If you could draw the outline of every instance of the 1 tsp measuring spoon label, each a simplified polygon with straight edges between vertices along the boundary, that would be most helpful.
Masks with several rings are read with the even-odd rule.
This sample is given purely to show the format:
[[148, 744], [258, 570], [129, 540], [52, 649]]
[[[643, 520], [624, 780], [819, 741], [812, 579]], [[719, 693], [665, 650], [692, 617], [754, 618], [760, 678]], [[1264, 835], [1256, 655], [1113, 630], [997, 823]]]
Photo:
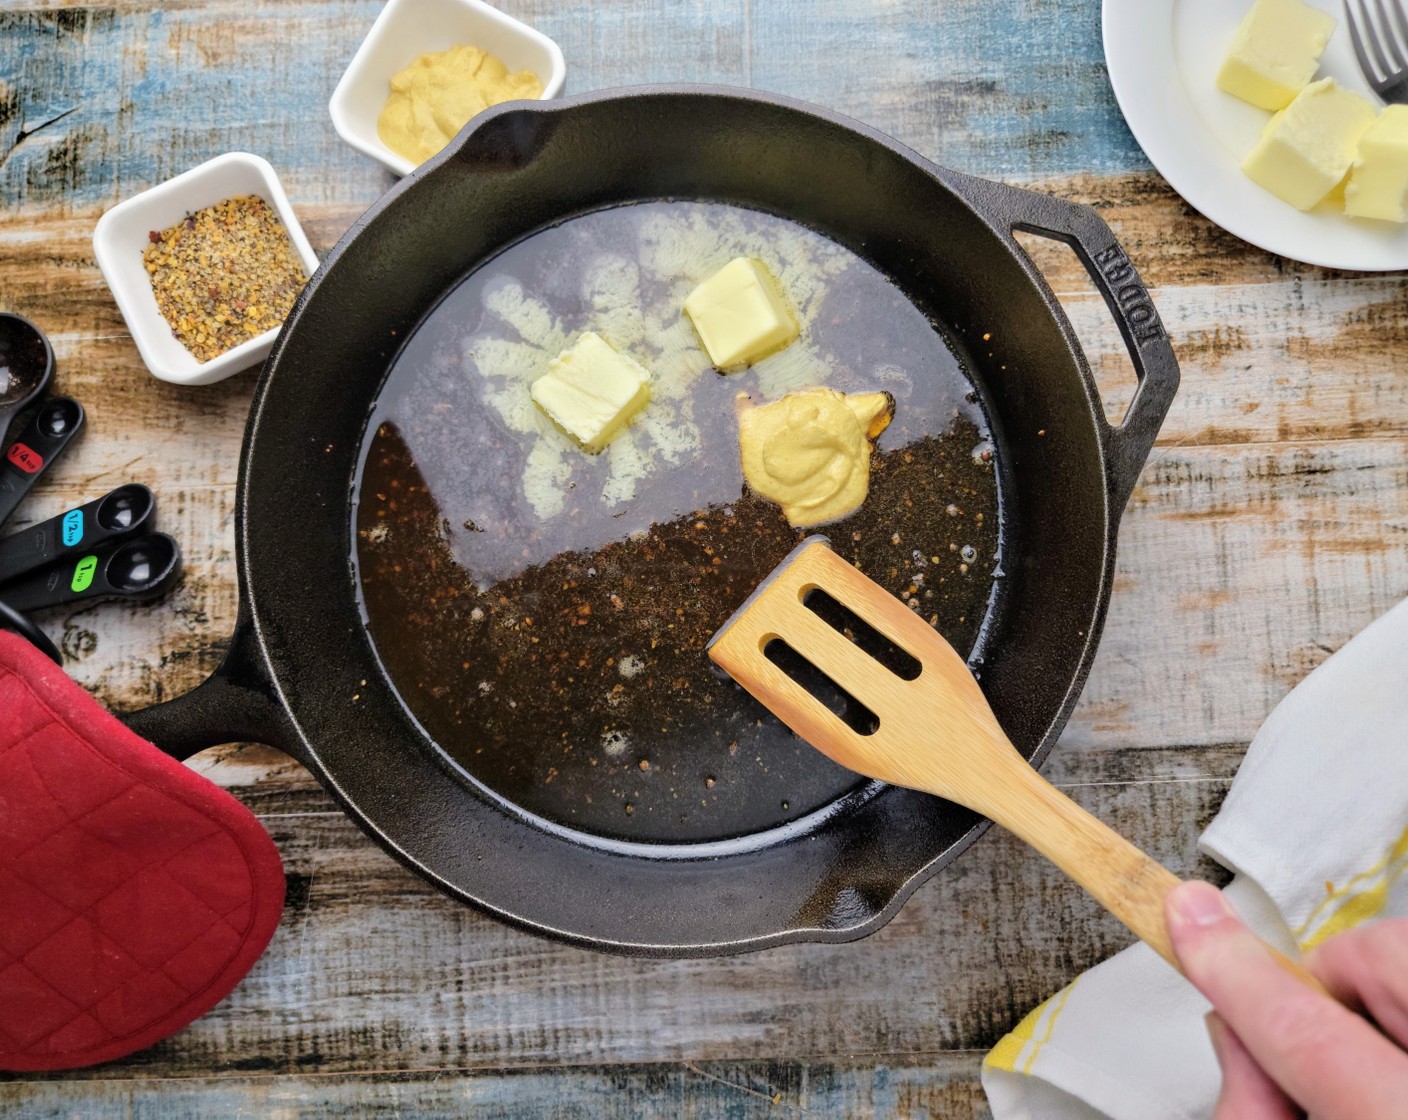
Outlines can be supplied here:
[[98, 565], [98, 559], [96, 555], [90, 554], [79, 561], [75, 568], [71, 583], [71, 590], [75, 593], [80, 593], [88, 589], [92, 584]]

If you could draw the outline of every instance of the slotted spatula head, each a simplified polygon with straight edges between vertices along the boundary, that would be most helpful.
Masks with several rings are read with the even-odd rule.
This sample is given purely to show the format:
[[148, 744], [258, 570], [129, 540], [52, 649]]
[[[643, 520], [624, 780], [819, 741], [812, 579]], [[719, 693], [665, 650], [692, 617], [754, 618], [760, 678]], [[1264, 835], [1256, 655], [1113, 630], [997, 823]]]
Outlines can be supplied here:
[[[994, 767], [1027, 766], [1009, 742], [965, 662], [927, 622], [837, 555], [819, 535], [803, 541], [711, 639], [708, 655], [793, 730], [840, 765], [876, 779], [933, 793], [983, 811]], [[845, 719], [774, 662], [778, 641], [800, 655], [874, 718]], [[868, 627], [906, 656], [913, 669], [897, 671], [858, 645], [856, 631]]]
[[[1050, 785], [1033, 770], [1010, 743], [965, 662], [927, 622], [831, 550], [824, 536], [804, 540], [716, 633], [707, 648], [710, 657], [800, 736], [836, 762], [862, 775], [942, 796], [986, 815], [1041, 851], [1171, 964], [1178, 967], [1164, 919], [1164, 898], [1180, 881], [1169, 871]], [[1267, 945], [1268, 953], [1302, 982], [1322, 992], [1319, 981], [1300, 964]], [[833, 688], [805, 687], [786, 667], [807, 664], [822, 672]], [[839, 691], [844, 700], [839, 713], [813, 693]], [[779, 656], [777, 642], [791, 648], [791, 654]]]

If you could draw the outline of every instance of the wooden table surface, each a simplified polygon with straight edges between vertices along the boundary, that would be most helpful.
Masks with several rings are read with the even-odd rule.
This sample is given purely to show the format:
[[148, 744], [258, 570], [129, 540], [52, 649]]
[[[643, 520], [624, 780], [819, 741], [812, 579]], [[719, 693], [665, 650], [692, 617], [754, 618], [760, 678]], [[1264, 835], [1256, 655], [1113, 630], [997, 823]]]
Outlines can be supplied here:
[[[1195, 846], [1260, 722], [1287, 690], [1361, 627], [1408, 592], [1408, 302], [1404, 276], [1335, 273], [1278, 259], [1237, 241], [1193, 213], [1152, 170], [1125, 127], [1105, 77], [1095, 0], [504, 0], [501, 6], [556, 38], [568, 59], [568, 92], [658, 80], [725, 82], [800, 96], [873, 124], [942, 164], [1093, 203], [1112, 226], [1149, 283], [1182, 360], [1183, 385], [1124, 519], [1113, 602], [1094, 671], [1046, 775], [1180, 873], [1201, 870]], [[265, 747], [227, 745], [190, 763], [255, 808], [282, 850], [290, 888], [281, 930], [241, 987], [207, 1016], [155, 1048], [93, 1071], [0, 1079], [0, 1112], [20, 1116], [363, 1115], [618, 1117], [807, 1115], [986, 1116], [978, 1075], [981, 1054], [1032, 1006], [1129, 937], [1044, 861], [995, 831], [919, 891], [885, 930], [850, 946], [797, 945], [724, 960], [632, 961], [567, 947], [506, 928], [434, 892], [367, 841], [299, 767]], [[227, 149], [253, 150], [273, 162], [320, 253], [393, 181], [336, 137], [325, 108], [334, 84], [380, 7], [376, 0], [19, 0], [0, 10], [0, 307], [30, 316], [52, 337], [60, 388], [88, 405], [90, 430], [15, 519], [15, 528], [134, 479], [150, 483], [189, 560], [184, 586], [158, 606], [105, 605], [43, 617], [77, 679], [112, 708], [130, 709], [189, 689], [217, 664], [235, 619], [232, 496], [253, 371], [211, 388], [178, 389], [149, 377], [94, 263], [90, 237], [98, 215], [116, 202]], [[1063, 247], [1038, 251], [1113, 402], [1128, 398], [1132, 374], [1099, 301]]]

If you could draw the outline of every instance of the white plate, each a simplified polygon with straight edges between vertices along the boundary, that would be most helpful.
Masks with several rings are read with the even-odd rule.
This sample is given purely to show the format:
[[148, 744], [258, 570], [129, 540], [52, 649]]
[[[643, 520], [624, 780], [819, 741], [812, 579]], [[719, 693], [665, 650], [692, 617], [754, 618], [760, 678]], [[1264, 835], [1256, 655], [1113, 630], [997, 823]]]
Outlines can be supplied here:
[[[1378, 271], [1408, 269], [1408, 226], [1345, 217], [1330, 200], [1304, 214], [1257, 186], [1241, 172], [1240, 161], [1255, 143], [1270, 114], [1219, 90], [1214, 82], [1234, 30], [1252, 0], [1103, 0], [1103, 44], [1112, 86], [1129, 127], [1153, 164], [1183, 198], [1210, 220], [1235, 235], [1269, 252], [1311, 264], [1342, 269]], [[1326, 76], [1380, 104], [1359, 72], [1340, 5], [1334, 0], [1308, 0], [1338, 21], [1316, 77]]]

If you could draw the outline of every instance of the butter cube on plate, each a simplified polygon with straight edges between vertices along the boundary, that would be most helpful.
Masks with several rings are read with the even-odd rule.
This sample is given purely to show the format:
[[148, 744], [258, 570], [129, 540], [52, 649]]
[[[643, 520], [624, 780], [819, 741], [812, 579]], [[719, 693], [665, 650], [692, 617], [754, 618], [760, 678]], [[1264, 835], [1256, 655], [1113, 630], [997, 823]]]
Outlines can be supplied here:
[[1259, 107], [1274, 111], [1286, 107], [1313, 77], [1335, 24], [1334, 18], [1301, 0], [1257, 0], [1239, 24], [1216, 82], [1219, 88]]
[[1257, 144], [1242, 162], [1242, 169], [1253, 181], [1302, 211], [1309, 210], [1334, 189], [1349, 170], [1355, 158], [1360, 137], [1375, 119], [1375, 108], [1364, 98], [1340, 87], [1328, 77], [1305, 88], [1287, 107], [1271, 117]]
[[1351, 216], [1391, 221], [1401, 223], [1408, 222], [1408, 105], [1394, 104], [1386, 107], [1360, 138], [1357, 157], [1353, 165], [1345, 192], [1345, 213]]
[[712, 363], [723, 372], [736, 372], [786, 346], [799, 336], [799, 327], [774, 277], [762, 261], [740, 256], [698, 285], [685, 300], [684, 310], [693, 324]]
[[595, 453], [603, 449], [611, 439], [650, 400], [650, 373], [630, 357], [619, 352], [594, 332], [586, 332], [571, 347], [549, 362], [547, 372], [532, 383], [530, 393], [535, 403], [564, 431], [589, 452]]

